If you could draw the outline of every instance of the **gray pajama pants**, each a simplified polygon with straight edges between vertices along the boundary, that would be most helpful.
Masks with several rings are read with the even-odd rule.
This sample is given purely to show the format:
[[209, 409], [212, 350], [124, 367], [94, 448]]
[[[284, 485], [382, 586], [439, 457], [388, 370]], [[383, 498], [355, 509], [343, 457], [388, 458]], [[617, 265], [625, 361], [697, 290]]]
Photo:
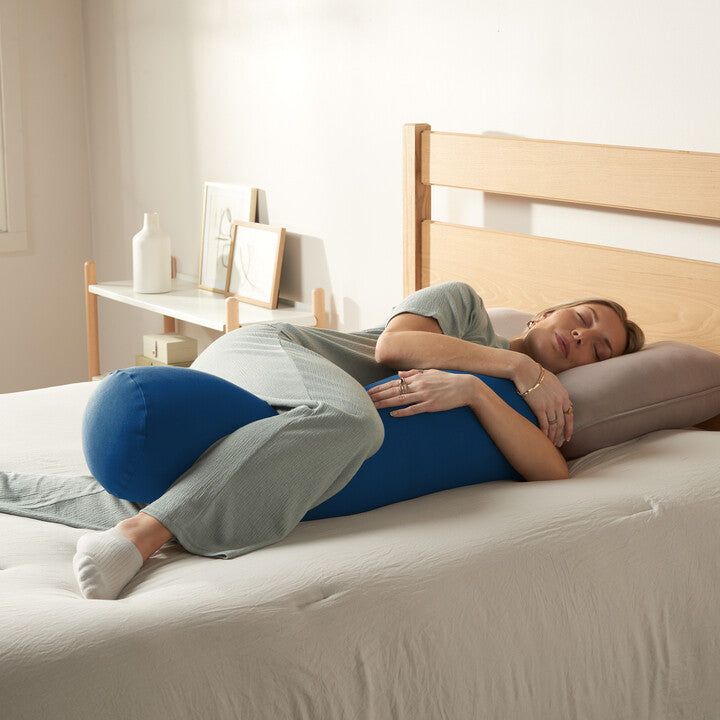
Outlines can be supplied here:
[[[360, 382], [325, 357], [300, 345], [301, 336], [291, 324], [280, 323], [245, 326], [215, 340], [190, 366], [223, 378], [263, 398], [281, 414], [246, 425], [214, 443], [158, 500], [146, 505], [120, 500], [107, 493], [93, 478], [32, 475], [0, 472], [0, 511], [81, 527], [105, 529], [141, 510], [162, 522], [186, 550], [207, 557], [233, 558], [281, 540], [301, 521], [305, 513], [346, 486], [365, 460], [379, 450], [384, 438], [384, 428], [377, 410]], [[198, 408], [198, 412], [213, 413], [213, 407]]]
[[344, 488], [365, 460], [381, 447], [385, 431], [379, 415], [363, 385], [324, 357], [291, 341], [284, 324], [247, 326], [220, 337], [195, 360], [191, 367], [223, 378], [263, 398], [281, 414], [245, 425], [217, 442], [158, 499], [142, 508], [165, 525], [185, 549], [199, 555], [230, 559], [283, 539], [299, 522], [306, 512]]
[[[281, 414], [243, 427], [216, 442], [157, 500], [145, 506], [119, 499], [109, 494], [91, 476], [69, 477], [0, 472], [0, 511], [84, 528], [107, 529], [141, 509], [167, 526], [181, 545], [192, 553], [213, 557], [236, 557], [284, 538], [297, 524], [306, 512], [345, 487], [365, 460], [379, 449], [384, 438], [384, 424], [363, 386], [391, 375], [396, 371], [375, 362], [374, 350], [385, 325], [354, 333], [276, 323], [242, 327], [217, 339], [193, 362], [192, 367], [225, 378], [271, 403]], [[399, 313], [408, 312], [435, 318], [445, 334], [479, 344], [507, 349], [510, 341], [496, 335], [480, 295], [465, 282], [450, 281], [419, 289], [394, 306], [386, 322]], [[212, 406], [197, 411], [212, 413]]]

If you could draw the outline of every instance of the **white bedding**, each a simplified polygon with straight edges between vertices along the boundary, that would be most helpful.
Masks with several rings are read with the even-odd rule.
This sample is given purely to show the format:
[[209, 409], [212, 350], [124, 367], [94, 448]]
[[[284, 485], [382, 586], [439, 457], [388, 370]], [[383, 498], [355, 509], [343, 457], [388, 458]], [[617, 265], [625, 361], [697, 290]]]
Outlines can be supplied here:
[[[571, 480], [533, 483], [495, 482], [448, 491], [349, 517], [302, 523], [283, 541], [231, 561], [197, 557], [170, 543], [151, 559], [116, 601], [85, 600], [80, 596], [70, 567], [76, 539], [84, 530], [0, 513], [0, 718], [7, 719], [217, 718], [408, 719], [609, 719], [720, 718], [720, 434], [692, 429], [660, 432], [589, 455], [571, 464]], [[80, 423], [85, 403], [97, 384], [82, 383], [0, 396], [0, 470], [64, 474], [88, 474], [80, 446]]]

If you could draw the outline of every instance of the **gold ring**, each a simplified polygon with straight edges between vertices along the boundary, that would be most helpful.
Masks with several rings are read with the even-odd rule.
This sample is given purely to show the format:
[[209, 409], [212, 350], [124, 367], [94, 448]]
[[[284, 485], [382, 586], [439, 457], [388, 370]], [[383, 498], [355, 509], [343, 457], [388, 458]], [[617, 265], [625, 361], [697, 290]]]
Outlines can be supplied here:
[[407, 393], [407, 384], [403, 377], [402, 379], [401, 377], [399, 385], [399, 389], [400, 395], [403, 395]]
[[563, 411], [564, 414], [573, 414], [573, 406], [571, 405], [569, 409]]
[[559, 421], [556, 420], [558, 419], [557, 418], [550, 420], [549, 418], [548, 423], [550, 424], [555, 424]]

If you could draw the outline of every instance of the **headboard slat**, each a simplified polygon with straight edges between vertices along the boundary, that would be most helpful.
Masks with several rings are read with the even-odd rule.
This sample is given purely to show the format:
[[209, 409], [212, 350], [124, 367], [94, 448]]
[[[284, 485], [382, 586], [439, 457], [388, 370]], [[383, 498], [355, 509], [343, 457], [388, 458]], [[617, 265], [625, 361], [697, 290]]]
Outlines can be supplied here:
[[510, 307], [535, 312], [553, 304], [589, 297], [605, 297], [616, 300], [626, 307], [629, 316], [641, 326], [649, 342], [671, 340], [687, 342], [720, 354], [720, 264], [684, 259], [670, 256], [528, 235], [503, 232], [426, 220], [422, 223], [421, 268], [421, 287], [449, 280], [463, 280], [475, 288], [489, 307]]
[[424, 184], [466, 188], [539, 199], [716, 220], [720, 220], [720, 154], [477, 135], [439, 132], [424, 129], [421, 134], [421, 177]]
[[431, 187], [421, 182], [420, 153], [421, 132], [431, 129], [429, 125], [419, 124], [416, 125], [405, 125], [403, 129], [404, 195], [403, 205], [404, 209], [403, 227], [404, 235], [404, 294], [407, 295], [420, 289], [420, 266], [419, 259], [422, 221], [431, 217]]
[[[666, 339], [687, 342], [720, 354], [720, 264], [603, 246], [433, 222], [430, 213], [431, 185], [443, 185], [537, 198], [691, 217], [720, 220], [720, 155], [716, 154], [432, 132], [428, 124], [406, 124], [404, 128], [404, 295], [444, 280], [461, 279], [475, 287], [489, 306], [504, 306], [534, 311], [558, 302], [595, 295], [616, 299], [627, 308], [630, 317], [641, 325], [649, 342]], [[720, 431], [720, 415], [701, 426]]]

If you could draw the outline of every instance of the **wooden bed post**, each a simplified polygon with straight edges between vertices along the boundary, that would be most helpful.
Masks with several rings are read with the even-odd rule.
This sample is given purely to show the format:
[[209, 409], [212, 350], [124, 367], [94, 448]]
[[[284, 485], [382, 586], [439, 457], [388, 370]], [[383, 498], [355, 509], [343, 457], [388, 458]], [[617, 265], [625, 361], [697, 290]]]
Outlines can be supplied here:
[[422, 169], [421, 134], [426, 131], [430, 132], [431, 128], [429, 124], [405, 124], [403, 128], [403, 161], [404, 165], [403, 218], [404, 258], [404, 297], [421, 288], [422, 242], [422, 222], [431, 218], [431, 186], [422, 182], [421, 173]]
[[86, 309], [86, 334], [89, 380], [100, 374], [99, 353], [98, 320], [97, 296], [89, 291], [89, 286], [96, 283], [96, 266], [94, 261], [88, 260], [84, 264], [85, 303]]

